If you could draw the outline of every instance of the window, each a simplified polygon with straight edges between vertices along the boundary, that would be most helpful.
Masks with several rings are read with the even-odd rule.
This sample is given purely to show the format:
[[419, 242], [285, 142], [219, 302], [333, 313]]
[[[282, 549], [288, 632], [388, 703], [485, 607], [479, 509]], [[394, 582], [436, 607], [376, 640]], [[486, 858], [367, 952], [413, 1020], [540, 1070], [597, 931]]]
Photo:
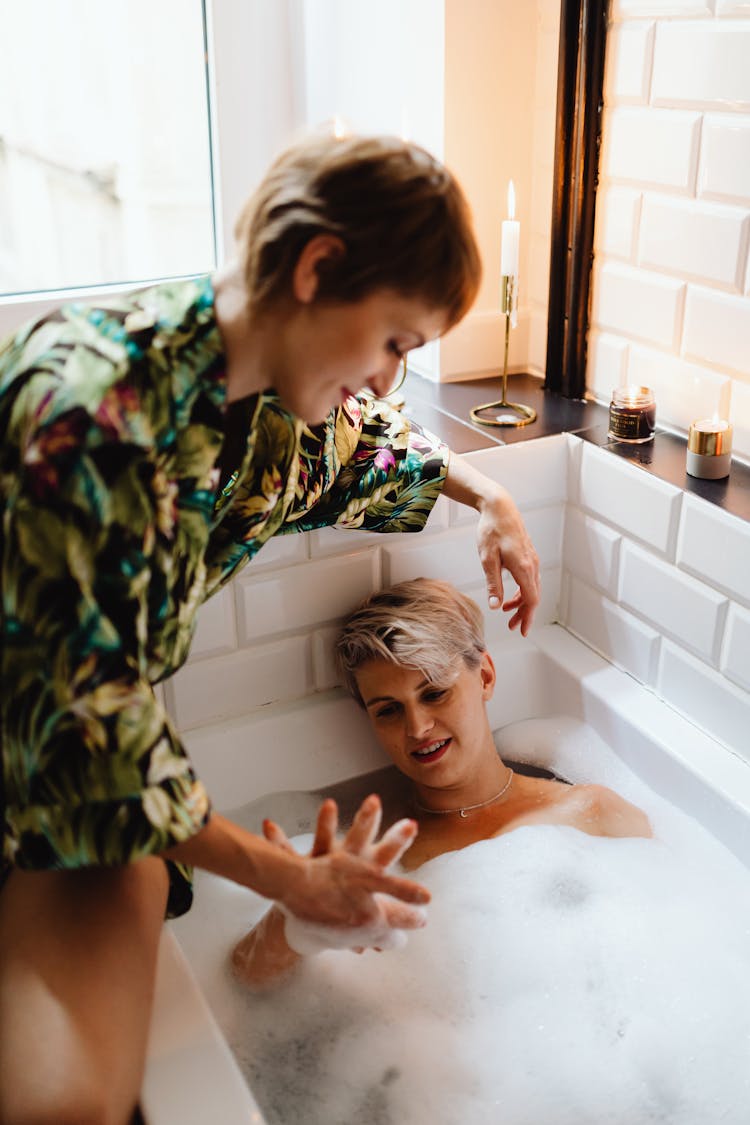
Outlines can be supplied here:
[[104, 4], [99, 0], [29, 0], [0, 6], [0, 38], [6, 47], [0, 80], [0, 295], [139, 281], [205, 271], [214, 267], [215, 259], [203, 5], [200, 0], [130, 0], [123, 4]]

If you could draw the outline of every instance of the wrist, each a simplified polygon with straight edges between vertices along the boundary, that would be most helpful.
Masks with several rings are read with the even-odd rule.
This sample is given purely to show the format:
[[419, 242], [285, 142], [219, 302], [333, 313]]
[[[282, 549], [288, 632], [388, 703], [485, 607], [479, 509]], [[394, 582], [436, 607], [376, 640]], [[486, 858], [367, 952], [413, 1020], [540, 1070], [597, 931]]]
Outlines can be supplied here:
[[482, 491], [478, 493], [475, 506], [477, 511], [481, 514], [488, 512], [498, 513], [507, 509], [510, 495], [504, 487], [492, 481], [487, 481], [486, 487]]
[[290, 886], [299, 887], [305, 878], [305, 860], [298, 854], [271, 843], [262, 837], [248, 832], [219, 814], [214, 813], [206, 826], [188, 840], [162, 853], [165, 857], [195, 866], [244, 886], [269, 899], [280, 899], [287, 894]]
[[273, 900], [283, 906], [289, 900], [294, 901], [307, 878], [306, 865], [306, 858], [296, 853], [279, 848], [262, 839], [264, 846], [263, 853], [253, 857], [253, 869], [249, 886], [265, 897]]
[[473, 508], [480, 513], [496, 505], [501, 505], [506, 502], [509, 494], [505, 488], [474, 468], [468, 463], [452, 454], [450, 459], [443, 492], [448, 498]]

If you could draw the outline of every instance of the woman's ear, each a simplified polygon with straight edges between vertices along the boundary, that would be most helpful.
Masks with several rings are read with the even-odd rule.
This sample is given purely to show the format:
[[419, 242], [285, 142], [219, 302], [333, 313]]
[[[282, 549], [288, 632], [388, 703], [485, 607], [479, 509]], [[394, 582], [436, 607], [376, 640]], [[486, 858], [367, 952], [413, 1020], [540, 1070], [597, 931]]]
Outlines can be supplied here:
[[344, 256], [346, 250], [344, 241], [336, 235], [322, 233], [315, 236], [306, 243], [299, 256], [293, 272], [293, 289], [294, 297], [303, 304], [309, 304], [315, 299], [319, 284], [319, 269], [322, 263], [334, 261]]
[[480, 675], [482, 686], [482, 697], [486, 702], [493, 697], [497, 677], [495, 667], [491, 657], [486, 650], [482, 655], [480, 666]]

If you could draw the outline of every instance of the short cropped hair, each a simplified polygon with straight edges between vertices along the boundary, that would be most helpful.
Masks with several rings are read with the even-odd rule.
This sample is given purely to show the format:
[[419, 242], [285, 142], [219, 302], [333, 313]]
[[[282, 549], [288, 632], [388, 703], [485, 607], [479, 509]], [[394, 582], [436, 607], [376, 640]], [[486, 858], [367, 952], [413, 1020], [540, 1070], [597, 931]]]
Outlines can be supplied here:
[[361, 706], [363, 702], [356, 681], [357, 670], [370, 659], [382, 660], [421, 672], [429, 683], [444, 686], [453, 681], [459, 672], [459, 661], [469, 668], [477, 668], [486, 649], [482, 611], [474, 601], [447, 583], [435, 579], [420, 578], [396, 584], [370, 596], [354, 610], [344, 622], [335, 647], [336, 662], [344, 685]]
[[338, 236], [345, 244], [345, 254], [319, 264], [316, 298], [335, 302], [356, 302], [383, 288], [424, 301], [431, 309], [446, 310], [449, 328], [461, 319], [476, 298], [481, 276], [481, 263], [466, 197], [453, 175], [422, 147], [396, 138], [322, 135], [314, 134], [280, 154], [242, 211], [236, 225], [249, 308], [252, 313], [291, 296], [294, 267], [304, 246], [319, 233]]

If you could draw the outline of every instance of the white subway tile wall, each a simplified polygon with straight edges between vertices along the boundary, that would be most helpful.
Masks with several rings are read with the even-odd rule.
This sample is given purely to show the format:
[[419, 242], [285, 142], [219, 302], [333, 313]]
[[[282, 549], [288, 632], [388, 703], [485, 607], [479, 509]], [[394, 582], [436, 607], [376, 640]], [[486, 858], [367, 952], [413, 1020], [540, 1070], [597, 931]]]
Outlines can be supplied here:
[[702, 500], [658, 481], [637, 465], [617, 459], [610, 452], [569, 435], [565, 438], [570, 455], [569, 494], [565, 523], [560, 622], [581, 639], [739, 753], [750, 758], [750, 524]]
[[585, 444], [582, 453], [578, 503], [593, 515], [611, 521], [662, 554], [669, 554], [673, 549], [676, 536], [679, 508], [683, 494], [681, 490], [640, 470], [634, 474], [630, 463], [604, 453], [597, 447]]
[[732, 604], [729, 611], [721, 669], [727, 677], [746, 690], [750, 691], [750, 612]]
[[698, 197], [737, 202], [747, 201], [750, 196], [750, 121], [737, 114], [720, 115], [706, 114], [703, 122], [698, 187]]
[[616, 654], [616, 664], [640, 682], [653, 687], [656, 674], [659, 634], [643, 622], [591, 588], [571, 576], [569, 584], [566, 621], [571, 631], [586, 639], [587, 643], [614, 662]]
[[640, 386], [648, 386], [654, 390], [660, 413], [669, 417], [673, 423], [687, 430], [692, 421], [705, 416], [707, 402], [718, 403], [727, 384], [731, 394], [731, 379], [725, 375], [721, 375], [702, 365], [693, 363], [681, 357], [666, 355], [655, 348], [632, 343], [628, 348], [630, 382]]
[[593, 303], [593, 320], [598, 327], [644, 340], [668, 350], [673, 347], [678, 336], [683, 314], [685, 283], [654, 273], [649, 274], [621, 264], [607, 263], [600, 270]]
[[712, 0], [612, 0], [612, 18], [617, 19], [624, 19], [646, 17], [687, 17], [710, 16], [712, 12]]
[[635, 236], [638, 229], [642, 197], [639, 191], [628, 188], [614, 187], [597, 203], [596, 216], [596, 245], [609, 256], [628, 260], [633, 257]]
[[675, 20], [662, 20], [657, 24], [652, 76], [651, 103], [662, 106], [682, 105], [715, 108], [717, 104], [743, 110], [750, 110], [750, 69], [747, 64], [750, 47], [750, 21], [739, 19], [731, 22], [718, 20], [698, 22]]
[[[600, 402], [608, 403], [612, 387], [623, 381], [655, 388], [658, 423], [685, 433], [691, 421], [718, 412], [720, 381], [729, 376], [733, 384], [734, 455], [750, 461], [750, 54], [750, 0], [612, 0], [606, 58], [604, 130], [595, 237], [589, 389]], [[644, 348], [652, 352], [644, 365]]]
[[165, 692], [180, 726], [186, 728], [241, 716], [249, 711], [275, 703], [290, 701], [313, 690], [311, 673], [310, 638], [304, 635], [298, 635], [271, 643], [242, 648], [230, 654], [203, 660], [190, 660], [180, 673], [165, 684]]
[[743, 381], [750, 381], [750, 300], [746, 297], [734, 296], [698, 286], [691, 286], [688, 291], [685, 313], [683, 340], [683, 350], [685, 355], [708, 364], [716, 362], [724, 374], [735, 374]]
[[701, 118], [699, 113], [656, 110], [645, 106], [641, 108], [613, 108], [605, 112], [601, 173], [607, 178], [670, 189], [683, 195], [693, 193], [698, 163]]
[[750, 606], [750, 523], [734, 519], [724, 511], [686, 494], [677, 547], [676, 561], [679, 566], [745, 604]]
[[611, 596], [615, 596], [619, 548], [622, 537], [616, 530], [586, 516], [578, 509], [571, 507], [568, 512], [565, 525], [563, 560], [563, 565], [590, 585]]
[[648, 98], [649, 85], [651, 70], [655, 25], [651, 22], [640, 21], [612, 26], [610, 48], [612, 63], [606, 75], [608, 99], [616, 99], [624, 103], [645, 103]]
[[725, 598], [702, 583], [682, 574], [672, 565], [630, 543], [625, 543], [623, 547], [620, 572], [619, 602], [627, 609], [652, 622], [665, 634], [674, 638], [709, 663], [717, 663], [719, 641], [726, 614], [727, 602]]
[[[465, 457], [514, 493], [541, 557], [543, 597], [536, 624], [558, 623], [739, 752], [750, 756], [750, 524], [658, 480], [642, 469], [572, 435], [562, 435], [470, 454]], [[338, 685], [332, 651], [338, 622], [363, 596], [391, 581], [423, 574], [446, 578], [485, 606], [485, 585], [474, 547], [475, 514], [442, 497], [425, 529], [417, 535], [372, 535], [336, 531], [283, 538], [283, 555], [274, 554], [274, 567], [258, 566], [273, 543], [201, 611], [198, 635], [188, 663], [165, 687], [166, 704], [202, 763], [212, 751], [242, 756], [244, 722], [273, 703], [287, 712], [317, 699]], [[484, 609], [489, 642], [507, 634], [507, 615]], [[525, 642], [517, 632], [512, 646], [521, 656]]]
[[727, 678], [708, 668], [705, 664], [667, 641], [662, 644], [659, 675], [657, 687], [658, 693], [665, 701], [694, 720], [697, 724], [750, 761], [750, 740], [748, 736], [750, 712], [750, 700], [747, 692], [735, 687]]

